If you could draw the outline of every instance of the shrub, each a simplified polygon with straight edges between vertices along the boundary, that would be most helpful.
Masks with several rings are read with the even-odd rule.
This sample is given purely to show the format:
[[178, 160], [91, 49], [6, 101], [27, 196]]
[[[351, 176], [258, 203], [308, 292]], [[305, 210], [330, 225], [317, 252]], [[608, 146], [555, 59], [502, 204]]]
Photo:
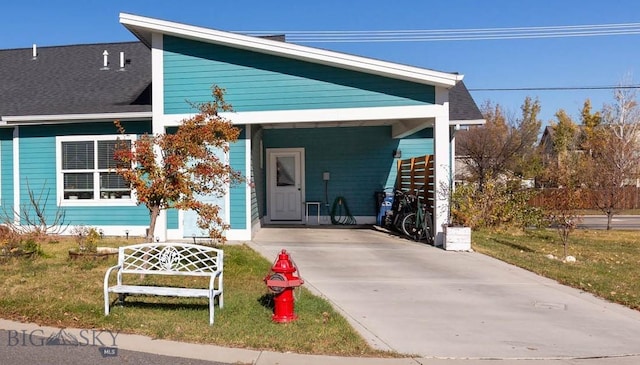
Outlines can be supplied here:
[[93, 227], [80, 226], [76, 226], [71, 231], [75, 238], [78, 248], [78, 252], [97, 252], [97, 245], [101, 238], [101, 234]]
[[544, 225], [543, 213], [541, 209], [532, 206], [528, 203], [536, 192], [532, 189], [522, 189], [516, 184], [512, 185], [492, 180], [486, 182], [482, 191], [477, 185], [468, 184], [457, 187], [451, 195], [451, 223], [455, 225], [462, 225], [477, 228], [488, 227], [492, 228], [501, 227], [512, 227], [525, 228], [533, 226], [538, 227]]

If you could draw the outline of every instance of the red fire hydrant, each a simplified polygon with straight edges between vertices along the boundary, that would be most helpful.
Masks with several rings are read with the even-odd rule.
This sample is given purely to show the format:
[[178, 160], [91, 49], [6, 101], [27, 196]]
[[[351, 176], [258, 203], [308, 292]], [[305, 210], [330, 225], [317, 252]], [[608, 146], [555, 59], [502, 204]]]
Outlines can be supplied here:
[[267, 286], [274, 294], [274, 313], [272, 318], [273, 322], [284, 323], [296, 320], [297, 316], [294, 311], [294, 297], [293, 292], [294, 288], [302, 285], [304, 281], [299, 277], [292, 274], [299, 270], [290, 258], [289, 254], [283, 249], [274, 263], [271, 269], [272, 273], [268, 274], [264, 279]]

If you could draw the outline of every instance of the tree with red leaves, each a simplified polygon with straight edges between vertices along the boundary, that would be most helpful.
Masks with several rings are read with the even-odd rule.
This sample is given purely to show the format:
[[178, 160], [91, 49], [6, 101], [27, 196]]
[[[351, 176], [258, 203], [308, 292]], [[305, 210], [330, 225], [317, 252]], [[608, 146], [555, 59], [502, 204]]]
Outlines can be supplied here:
[[[150, 222], [147, 238], [151, 243], [153, 239], [157, 219], [161, 211], [172, 208], [183, 210], [193, 210], [199, 214], [198, 223], [199, 227], [208, 231], [211, 238], [219, 242], [225, 242], [223, 231], [229, 228], [220, 216], [220, 207], [200, 201], [199, 196], [214, 195], [220, 197], [226, 193], [229, 185], [242, 182], [244, 178], [216, 154], [216, 150], [222, 150], [226, 156], [229, 150], [229, 143], [236, 142], [241, 131], [228, 120], [220, 116], [220, 112], [232, 111], [232, 107], [224, 101], [224, 90], [214, 85], [212, 91], [213, 101], [192, 105], [200, 111], [197, 115], [183, 120], [174, 134], [167, 133], [155, 135], [144, 134], [131, 145], [124, 143], [119, 144], [113, 157], [119, 162], [116, 172], [132, 187], [139, 204], [144, 204], [150, 212]], [[121, 135], [126, 132], [119, 121], [114, 121]]]

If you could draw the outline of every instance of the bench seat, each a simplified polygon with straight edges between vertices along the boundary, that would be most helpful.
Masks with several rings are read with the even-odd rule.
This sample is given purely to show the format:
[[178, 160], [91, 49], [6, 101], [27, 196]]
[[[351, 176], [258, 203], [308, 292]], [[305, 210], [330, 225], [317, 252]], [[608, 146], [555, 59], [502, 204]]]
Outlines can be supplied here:
[[164, 296], [187, 297], [202, 297], [206, 298], [210, 296], [209, 289], [188, 288], [166, 287], [148, 286], [126, 285], [116, 285], [109, 288], [109, 292], [120, 294], [128, 294], [151, 295]]

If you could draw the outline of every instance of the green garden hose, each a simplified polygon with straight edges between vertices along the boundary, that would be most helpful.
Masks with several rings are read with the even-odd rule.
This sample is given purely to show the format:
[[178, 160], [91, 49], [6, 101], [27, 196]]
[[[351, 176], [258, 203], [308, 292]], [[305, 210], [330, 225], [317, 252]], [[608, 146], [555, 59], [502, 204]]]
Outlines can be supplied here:
[[352, 225], [356, 224], [356, 220], [351, 214], [347, 205], [345, 197], [337, 197], [334, 201], [332, 206], [330, 215], [332, 224], [337, 225]]

